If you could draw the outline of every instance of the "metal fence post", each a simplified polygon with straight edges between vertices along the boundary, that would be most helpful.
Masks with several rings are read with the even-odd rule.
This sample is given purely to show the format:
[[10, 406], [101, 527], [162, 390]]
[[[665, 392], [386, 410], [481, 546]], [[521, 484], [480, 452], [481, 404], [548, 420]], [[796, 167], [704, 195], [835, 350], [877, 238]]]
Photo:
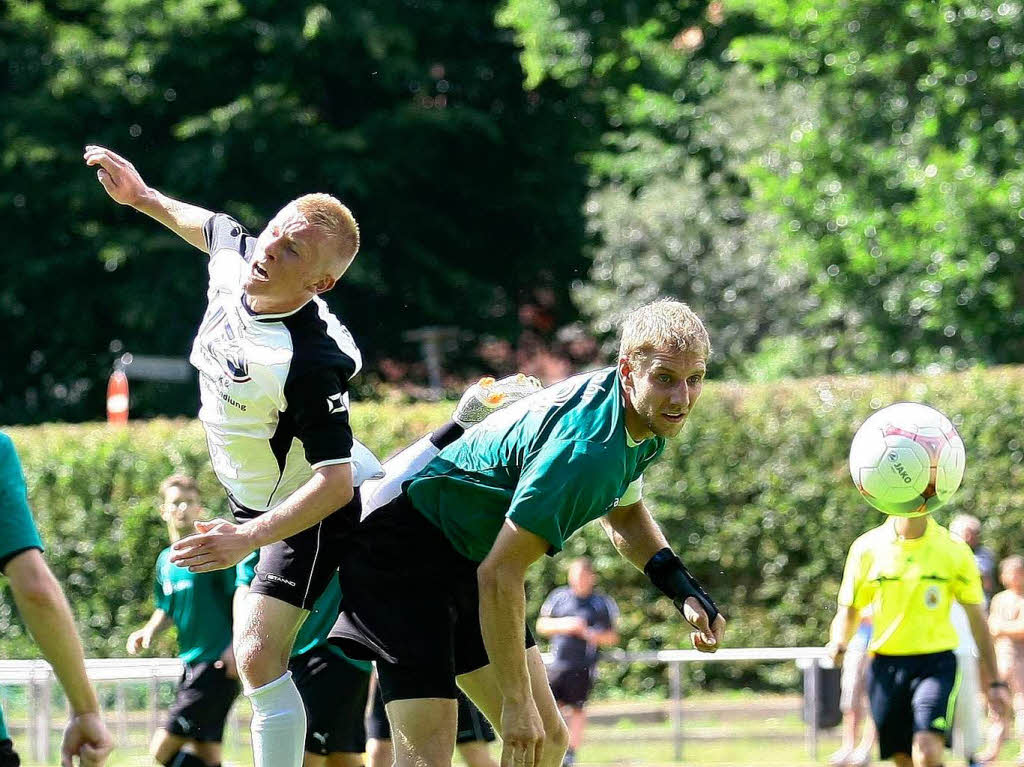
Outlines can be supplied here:
[[147, 706], [149, 715], [149, 731], [153, 732], [158, 728], [160, 723], [158, 717], [159, 689], [159, 681], [155, 671], [151, 675], [148, 681]]
[[818, 698], [819, 693], [818, 684], [819, 661], [816, 657], [812, 657], [804, 672], [806, 681], [805, 688], [806, 695], [809, 702], [810, 709], [808, 720], [807, 747], [812, 760], [816, 760], [818, 749], [819, 711]]
[[673, 735], [673, 753], [675, 762], [681, 761], [683, 754], [682, 702], [681, 675], [681, 661], [672, 661], [669, 665], [670, 692], [672, 700], [672, 707], [671, 711]]

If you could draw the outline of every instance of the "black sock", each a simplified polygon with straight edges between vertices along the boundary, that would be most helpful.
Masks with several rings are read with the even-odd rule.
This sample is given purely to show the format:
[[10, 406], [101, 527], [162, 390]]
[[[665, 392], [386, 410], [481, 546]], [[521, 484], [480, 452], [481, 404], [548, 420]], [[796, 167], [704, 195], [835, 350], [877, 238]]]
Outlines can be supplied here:
[[429, 439], [437, 448], [442, 449], [456, 440], [464, 434], [465, 429], [453, 421], [451, 421], [432, 432]]
[[207, 763], [196, 755], [189, 752], [179, 751], [174, 760], [169, 763], [167, 767], [210, 767]]

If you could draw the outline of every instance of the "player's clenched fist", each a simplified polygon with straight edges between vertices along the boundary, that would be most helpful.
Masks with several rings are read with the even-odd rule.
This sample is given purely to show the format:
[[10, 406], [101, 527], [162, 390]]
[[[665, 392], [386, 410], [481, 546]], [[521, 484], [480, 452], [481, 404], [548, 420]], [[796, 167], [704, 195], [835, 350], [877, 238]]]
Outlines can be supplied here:
[[118, 203], [135, 207], [146, 193], [147, 188], [139, 173], [129, 161], [106, 148], [94, 145], [86, 145], [84, 158], [87, 165], [98, 166], [97, 177], [107, 194]]

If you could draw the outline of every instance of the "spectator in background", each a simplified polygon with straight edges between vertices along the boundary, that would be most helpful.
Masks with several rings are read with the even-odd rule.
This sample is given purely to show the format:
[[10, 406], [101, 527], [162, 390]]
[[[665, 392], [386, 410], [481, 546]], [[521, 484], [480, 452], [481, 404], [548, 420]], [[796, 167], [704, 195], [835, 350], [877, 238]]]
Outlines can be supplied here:
[[[133, 655], [149, 647], [157, 635], [174, 625], [177, 629], [178, 649], [184, 668], [166, 723], [153, 734], [149, 752], [155, 761], [168, 767], [213, 767], [221, 764], [223, 729], [232, 704], [240, 691], [232, 647], [232, 600], [236, 576], [232, 569], [195, 574], [170, 562], [171, 549], [169, 545], [157, 557], [154, 585], [155, 608], [146, 624], [130, 634], [125, 649]], [[193, 477], [177, 474], [166, 478], [160, 485], [160, 515], [167, 526], [170, 544], [193, 532], [195, 522], [205, 517], [197, 485]]]
[[957, 514], [950, 522], [949, 530], [964, 540], [972, 550], [981, 575], [986, 608], [990, 602], [996, 590], [996, 556], [993, 551], [981, 544], [981, 522], [977, 517], [967, 514]]
[[871, 761], [871, 752], [877, 734], [874, 723], [869, 714], [866, 681], [866, 673], [871, 660], [867, 650], [872, 634], [872, 625], [870, 609], [866, 609], [861, 615], [861, 620], [856, 633], [850, 641], [842, 663], [840, 707], [843, 715], [841, 747], [829, 757], [829, 764], [835, 767], [867, 767]]
[[569, 729], [569, 739], [563, 765], [573, 765], [576, 751], [581, 744], [586, 720], [584, 706], [592, 690], [599, 648], [616, 644], [620, 640], [616, 628], [618, 609], [616, 603], [608, 596], [595, 590], [597, 578], [590, 559], [582, 557], [571, 561], [568, 572], [568, 586], [555, 589], [544, 602], [537, 624], [538, 633], [552, 639], [552, 650], [555, 657], [548, 669], [549, 680], [555, 700], [562, 711]]
[[[71, 767], [73, 757], [77, 755], [80, 767], [103, 767], [113, 747], [113, 741], [102, 721], [96, 693], [86, 674], [83, 651], [70, 608], [61, 588], [42, 557], [42, 544], [28, 505], [25, 482], [18, 457], [10, 438], [0, 432], [0, 573], [7, 576], [18, 612], [62, 685], [71, 710], [71, 718], [65, 730], [61, 750], [62, 765]], [[18, 767], [20, 760], [14, 749], [0, 710], [0, 767]]]
[[[989, 621], [989, 628], [993, 637], [999, 672], [1009, 685], [1015, 715], [1016, 733], [1021, 742], [1021, 750], [1016, 764], [1024, 764], [1024, 557], [1012, 556], [1003, 560], [1000, 565], [1000, 580], [1007, 589], [993, 596]], [[1006, 716], [992, 716], [988, 742], [985, 751], [979, 757], [983, 762], [995, 760], [1010, 728], [1008, 712]]]

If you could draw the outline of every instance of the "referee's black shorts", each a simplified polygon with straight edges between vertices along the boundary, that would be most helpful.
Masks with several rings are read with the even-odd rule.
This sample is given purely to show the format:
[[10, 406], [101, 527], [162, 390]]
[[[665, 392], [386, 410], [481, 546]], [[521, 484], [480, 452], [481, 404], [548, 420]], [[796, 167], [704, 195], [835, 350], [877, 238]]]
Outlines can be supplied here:
[[[360, 492], [357, 486], [352, 500], [345, 506], [337, 510], [315, 525], [288, 538], [262, 547], [250, 588], [252, 592], [270, 596], [309, 611], [337, 571], [339, 554], [344, 547], [343, 541], [350, 530], [358, 523], [361, 512]], [[253, 519], [266, 512], [256, 511], [242, 506], [229, 496], [229, 502], [235, 517], [240, 520]]]
[[951, 650], [937, 653], [903, 656], [876, 654], [869, 667], [867, 683], [871, 712], [878, 728], [881, 759], [885, 760], [898, 753], [911, 754], [914, 733], [924, 731], [933, 731], [943, 736], [948, 747], [950, 740], [953, 716], [960, 678], [955, 655]]
[[[480, 628], [477, 574], [478, 563], [461, 556], [437, 527], [416, 510], [404, 493], [371, 514], [348, 535], [342, 548], [339, 577], [342, 595], [341, 613], [329, 637], [351, 658], [376, 660], [379, 684], [385, 704], [391, 700], [433, 697], [455, 699], [458, 692], [455, 677], [481, 668], [489, 663]], [[528, 627], [525, 628], [525, 645], [530, 648], [536, 644]]]
[[[456, 744], [462, 744], [476, 742], [493, 742], [496, 738], [493, 728], [477, 707], [473, 705], [466, 695], [460, 691], [457, 700], [457, 729]], [[368, 738], [382, 740], [391, 738], [391, 732], [379, 684], [375, 692], [373, 704], [366, 716], [365, 727]]]

